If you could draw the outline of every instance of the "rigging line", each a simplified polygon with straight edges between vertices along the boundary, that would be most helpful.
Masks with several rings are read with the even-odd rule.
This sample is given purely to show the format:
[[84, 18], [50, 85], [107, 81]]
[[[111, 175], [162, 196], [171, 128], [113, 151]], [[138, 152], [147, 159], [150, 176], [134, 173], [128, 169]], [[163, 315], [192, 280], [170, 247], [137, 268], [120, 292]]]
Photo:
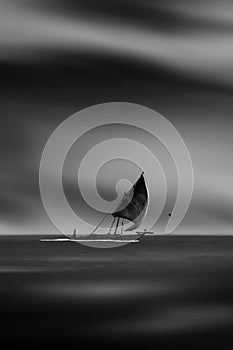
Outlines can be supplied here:
[[120, 202], [115, 203], [113, 207], [112, 207], [110, 211], [111, 211], [111, 213], [108, 213], [104, 216], [91, 233], [92, 235], [104, 221], [108, 215], [112, 215], [113, 208], [114, 209], [117, 205], [121, 206], [120, 205], [127, 196], [128, 194], [144, 173], [144, 171], [143, 171], [135, 182], [134, 185], [132, 185], [130, 189], [124, 194], [121, 200], [118, 201]]
[[112, 213], [111, 213], [113, 210], [115, 207], [116, 206], [120, 204], [121, 202], [125, 197], [125, 194], [124, 197], [121, 199], [116, 203], [114, 205], [111, 209], [110, 212], [111, 210], [111, 212], [109, 213], [105, 214], [105, 215], [97, 225], [93, 231], [90, 233], [93, 234], [104, 221], [107, 217], [108, 215], [112, 215]]

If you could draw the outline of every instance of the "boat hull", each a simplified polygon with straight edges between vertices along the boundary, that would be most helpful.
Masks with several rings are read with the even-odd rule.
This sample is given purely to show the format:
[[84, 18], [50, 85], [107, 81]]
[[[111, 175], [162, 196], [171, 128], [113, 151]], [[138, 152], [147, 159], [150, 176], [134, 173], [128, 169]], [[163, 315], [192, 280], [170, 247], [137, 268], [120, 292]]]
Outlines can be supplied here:
[[59, 239], [42, 239], [39, 241], [44, 242], [64, 243], [71, 243], [75, 242], [76, 243], [80, 243], [89, 247], [98, 248], [113, 248], [122, 246], [128, 244], [134, 243], [138, 243], [140, 241], [136, 239], [127, 240], [113, 239], [94, 239], [96, 240], [90, 239], [83, 239], [85, 238], [79, 239], [80, 238], [75, 239], [71, 239], [67, 238], [68, 239], [63, 239], [57, 238]]
[[125, 234], [113, 236], [114, 235], [101, 235], [93, 234], [91, 235], [86, 235], [68, 238], [57, 238], [41, 239], [42, 242], [76, 242], [81, 243], [88, 246], [95, 247], [108, 248], [120, 246], [131, 243], [138, 243], [140, 238], [145, 234]]

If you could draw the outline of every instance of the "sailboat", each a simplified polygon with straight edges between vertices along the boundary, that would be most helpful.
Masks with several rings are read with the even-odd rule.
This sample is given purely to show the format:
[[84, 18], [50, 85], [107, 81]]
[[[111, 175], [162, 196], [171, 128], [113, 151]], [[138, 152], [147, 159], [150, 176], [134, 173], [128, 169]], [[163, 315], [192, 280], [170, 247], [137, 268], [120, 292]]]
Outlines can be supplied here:
[[[142, 231], [136, 231], [140, 226], [146, 214], [148, 207], [148, 191], [144, 176], [144, 172], [142, 172], [140, 176], [133, 185], [128, 192], [125, 193], [119, 203], [116, 204], [112, 210], [112, 213], [107, 213], [90, 234], [88, 235], [77, 234], [76, 229], [73, 231], [73, 235], [66, 239], [56, 239], [56, 241], [68, 241], [66, 240], [81, 242], [108, 242], [129, 243], [138, 242], [145, 234], [150, 233], [145, 229]], [[108, 225], [107, 232], [106, 231], [105, 224], [110, 218], [112, 221], [110, 227]]]

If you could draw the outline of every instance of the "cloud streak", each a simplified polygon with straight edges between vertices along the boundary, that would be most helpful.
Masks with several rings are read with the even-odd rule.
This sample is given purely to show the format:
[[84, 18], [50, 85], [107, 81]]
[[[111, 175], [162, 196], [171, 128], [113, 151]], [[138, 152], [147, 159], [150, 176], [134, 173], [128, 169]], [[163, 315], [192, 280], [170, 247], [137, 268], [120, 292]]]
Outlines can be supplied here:
[[[182, 31], [166, 32], [166, 15], [163, 30], [158, 29], [123, 21], [118, 18], [111, 22], [104, 20], [104, 16], [97, 16], [93, 19], [91, 15], [87, 13], [74, 16], [63, 15], [55, 10], [54, 13], [40, 9], [36, 6], [28, 6], [27, 2], [19, 3], [2, 1], [0, 15], [0, 56], [2, 60], [33, 60], [39, 59], [48, 53], [60, 51], [79, 53], [86, 52], [107, 54], [120, 56], [134, 60], [152, 64], [156, 64], [193, 75], [219, 81], [219, 82], [232, 85], [233, 81], [233, 54], [232, 35], [233, 23], [229, 14], [231, 9], [227, 10], [228, 18], [225, 12], [221, 12], [218, 19], [216, 11], [211, 11], [208, 19], [206, 11], [204, 15], [194, 11], [192, 29], [188, 20], [184, 21], [186, 14], [189, 20], [191, 16], [186, 7], [180, 10], [180, 19], [176, 20], [177, 11], [173, 8], [166, 9], [165, 13], [170, 15], [172, 24], [181, 22]], [[225, 30], [214, 30], [212, 21], [222, 23]], [[154, 14], [156, 24], [156, 11]], [[202, 25], [206, 21], [206, 25]]]

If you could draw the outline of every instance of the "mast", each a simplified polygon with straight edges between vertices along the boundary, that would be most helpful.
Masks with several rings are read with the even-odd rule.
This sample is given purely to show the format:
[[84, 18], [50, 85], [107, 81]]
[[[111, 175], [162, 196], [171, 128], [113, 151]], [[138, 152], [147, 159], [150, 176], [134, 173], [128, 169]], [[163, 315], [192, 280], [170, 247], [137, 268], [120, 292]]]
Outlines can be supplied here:
[[110, 227], [108, 234], [110, 234], [113, 227], [115, 220], [115, 216]]
[[[91, 233], [92, 234], [97, 231], [97, 230], [100, 226], [105, 220], [109, 215], [113, 215], [115, 220], [115, 216], [114, 213], [111, 213], [115, 207], [119, 207], [118, 208], [121, 206], [125, 199], [132, 190], [133, 187], [131, 188], [124, 194], [123, 198], [122, 198], [116, 203], [114, 205], [110, 211], [110, 213], [106, 213], [104, 216], [97, 225]], [[142, 172], [141, 176], [142, 176], [144, 172]]]
[[123, 233], [123, 225], [124, 219], [122, 219], [121, 228], [121, 236]]
[[117, 223], [115, 228], [114, 235], [116, 235], [118, 226], [119, 224], [120, 217], [117, 218]]
[[[97, 230], [104, 222], [109, 215], [111, 215], [115, 218], [117, 218], [116, 226], [114, 231], [114, 235], [116, 235], [119, 224], [120, 218], [122, 218], [121, 235], [123, 231], [123, 220], [126, 219], [134, 223], [129, 229], [128, 227], [127, 231], [137, 228], [140, 224], [144, 217], [146, 213], [148, 205], [148, 193], [147, 188], [143, 174], [145, 173], [143, 171], [134, 184], [124, 195], [122, 199], [121, 199], [115, 204], [110, 212], [105, 214], [102, 220], [97, 225], [91, 233], [92, 234], [97, 231]], [[110, 234], [114, 224], [115, 220], [112, 223], [108, 234]], [[115, 209], [116, 207], [116, 211], [112, 211]]]

